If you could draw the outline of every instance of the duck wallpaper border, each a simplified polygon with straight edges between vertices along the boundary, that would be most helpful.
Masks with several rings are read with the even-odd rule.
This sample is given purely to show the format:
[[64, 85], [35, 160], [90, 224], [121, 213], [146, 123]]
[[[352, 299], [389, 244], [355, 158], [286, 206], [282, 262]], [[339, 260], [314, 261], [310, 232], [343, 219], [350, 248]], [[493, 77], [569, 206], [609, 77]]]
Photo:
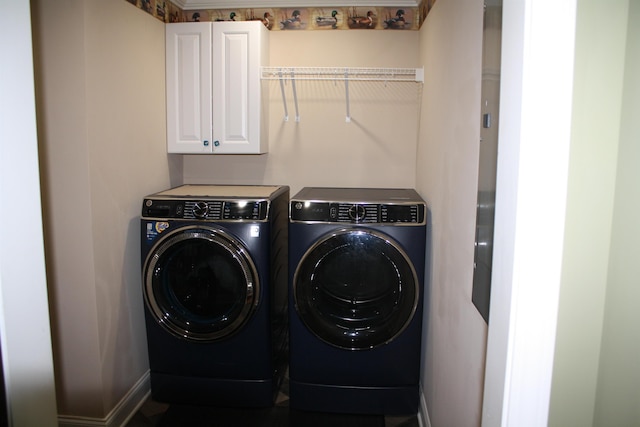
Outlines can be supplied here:
[[325, 31], [338, 30], [419, 30], [427, 15], [437, 0], [423, 0], [419, 7], [415, 8], [367, 7], [366, 6], [352, 7], [314, 8], [259, 8], [183, 10], [170, 1], [166, 0], [125, 0], [165, 23], [184, 22], [229, 21], [238, 21], [261, 20], [270, 31], [294, 31], [317, 30]]

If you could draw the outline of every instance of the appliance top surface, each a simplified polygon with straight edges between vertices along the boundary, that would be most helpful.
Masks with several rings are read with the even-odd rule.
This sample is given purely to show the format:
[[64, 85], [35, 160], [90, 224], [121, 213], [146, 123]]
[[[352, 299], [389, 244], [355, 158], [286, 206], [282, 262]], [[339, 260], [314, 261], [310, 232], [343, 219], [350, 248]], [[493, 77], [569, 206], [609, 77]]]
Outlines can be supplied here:
[[190, 185], [184, 185], [159, 192], [147, 197], [151, 197], [202, 198], [246, 198], [259, 199], [268, 198], [284, 187], [280, 186], [256, 185], [206, 185], [192, 184]]
[[305, 187], [292, 197], [292, 200], [315, 201], [340, 202], [353, 203], [425, 203], [414, 189], [388, 188], [343, 188], [321, 187]]

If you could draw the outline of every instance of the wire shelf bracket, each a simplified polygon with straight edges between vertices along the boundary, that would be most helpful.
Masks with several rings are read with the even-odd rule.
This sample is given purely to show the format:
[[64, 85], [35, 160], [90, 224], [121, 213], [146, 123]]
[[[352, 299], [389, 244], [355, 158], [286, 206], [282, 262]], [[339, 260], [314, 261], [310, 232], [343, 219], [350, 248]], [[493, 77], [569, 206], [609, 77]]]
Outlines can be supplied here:
[[346, 122], [351, 122], [349, 90], [349, 81], [409, 82], [424, 84], [424, 68], [356, 68], [334, 67], [261, 67], [261, 80], [279, 80], [284, 110], [284, 121], [289, 121], [289, 116], [284, 87], [286, 81], [291, 81], [295, 110], [295, 121], [300, 122], [296, 86], [295, 82], [299, 80], [344, 81], [345, 85], [346, 111]]

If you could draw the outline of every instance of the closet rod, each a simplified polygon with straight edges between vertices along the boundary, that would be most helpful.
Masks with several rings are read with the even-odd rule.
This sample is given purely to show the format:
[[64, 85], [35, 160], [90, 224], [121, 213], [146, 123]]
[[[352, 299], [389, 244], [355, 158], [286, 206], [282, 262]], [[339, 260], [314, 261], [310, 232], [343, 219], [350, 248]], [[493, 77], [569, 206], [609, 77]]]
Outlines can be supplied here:
[[295, 108], [295, 121], [300, 122], [296, 85], [296, 80], [315, 80], [344, 81], [345, 87], [346, 115], [346, 122], [351, 122], [350, 104], [349, 81], [372, 81], [393, 82], [424, 82], [424, 69], [390, 68], [372, 68], [302, 67], [261, 67], [262, 80], [279, 80], [285, 116], [283, 120], [288, 122], [289, 118], [284, 85], [290, 79], [292, 88]]
[[261, 72], [261, 78], [264, 80], [280, 80], [284, 79], [297, 80], [344, 80], [346, 75], [349, 81], [354, 81], [417, 82], [424, 83], [424, 68], [368, 68], [346, 67], [262, 67]]

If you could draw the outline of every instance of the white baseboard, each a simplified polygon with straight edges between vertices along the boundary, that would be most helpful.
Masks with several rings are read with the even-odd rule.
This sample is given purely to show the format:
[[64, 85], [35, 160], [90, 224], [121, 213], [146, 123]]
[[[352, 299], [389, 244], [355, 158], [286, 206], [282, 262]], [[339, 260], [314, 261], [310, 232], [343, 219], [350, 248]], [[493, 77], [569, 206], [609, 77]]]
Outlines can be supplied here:
[[103, 418], [99, 418], [72, 416], [58, 416], [58, 422], [59, 427], [122, 427], [130, 420], [150, 395], [150, 376], [148, 370], [132, 387], [108, 415]]
[[428, 412], [428, 410], [425, 396], [421, 386], [420, 391], [420, 405], [418, 413], [418, 419], [419, 427], [431, 427], [431, 424]]

